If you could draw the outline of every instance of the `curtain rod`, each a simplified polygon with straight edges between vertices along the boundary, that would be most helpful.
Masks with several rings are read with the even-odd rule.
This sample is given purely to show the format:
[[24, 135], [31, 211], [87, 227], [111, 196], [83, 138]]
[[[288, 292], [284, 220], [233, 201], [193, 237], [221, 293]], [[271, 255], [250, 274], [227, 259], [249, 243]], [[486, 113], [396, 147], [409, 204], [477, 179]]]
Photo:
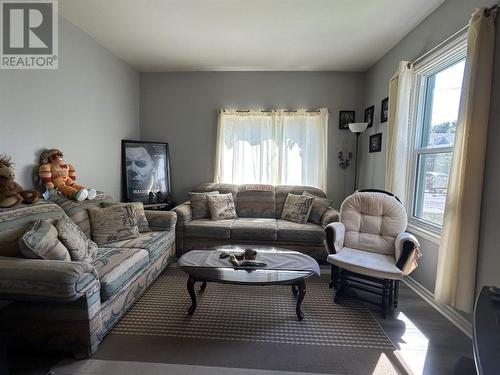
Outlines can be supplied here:
[[[234, 112], [239, 113], [249, 113], [252, 111], [248, 110], [237, 110]], [[320, 113], [320, 110], [307, 110], [304, 112], [309, 113]], [[296, 110], [285, 110], [282, 112], [287, 113], [295, 113], [298, 111]], [[259, 112], [264, 113], [271, 113], [274, 111], [270, 110], [262, 110]], [[329, 110], [328, 111], [329, 113], [333, 113], [333, 111]]]
[[[426, 57], [441, 47], [445, 44], [459, 36], [469, 28], [469, 25], [466, 25], [455, 33], [437, 45], [433, 48], [416, 59], [408, 64], [408, 68], [415, 65], [416, 64], [421, 61]], [[485, 8], [484, 11], [487, 17], [493, 10], [495, 10], [499, 8], [498, 4], [496, 4], [488, 8]]]

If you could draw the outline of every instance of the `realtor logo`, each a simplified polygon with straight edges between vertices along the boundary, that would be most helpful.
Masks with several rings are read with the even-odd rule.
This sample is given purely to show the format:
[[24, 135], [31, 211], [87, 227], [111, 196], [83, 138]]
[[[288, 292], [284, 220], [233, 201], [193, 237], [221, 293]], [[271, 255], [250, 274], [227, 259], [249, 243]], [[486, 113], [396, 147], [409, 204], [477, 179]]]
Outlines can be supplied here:
[[29, 2], [2, 0], [0, 4], [1, 36], [0, 57], [0, 69], [58, 69], [58, 25], [57, 0]]

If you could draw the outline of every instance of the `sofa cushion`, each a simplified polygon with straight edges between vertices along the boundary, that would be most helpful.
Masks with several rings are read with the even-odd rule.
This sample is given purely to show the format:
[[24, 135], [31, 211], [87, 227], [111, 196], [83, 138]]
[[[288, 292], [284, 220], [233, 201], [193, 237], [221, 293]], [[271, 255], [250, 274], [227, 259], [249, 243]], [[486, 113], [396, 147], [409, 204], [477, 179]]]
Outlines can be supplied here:
[[237, 213], [238, 217], [247, 218], [276, 218], [276, 210], [274, 186], [270, 185], [262, 185], [258, 184], [256, 185], [244, 184], [239, 186], [236, 202]]
[[129, 205], [115, 205], [104, 208], [91, 208], [88, 210], [90, 218], [93, 238], [99, 246], [100, 245], [122, 240], [135, 238], [139, 237], [139, 230], [137, 224], [137, 217], [134, 208]]
[[321, 224], [321, 219], [323, 215], [329, 208], [331, 201], [325, 198], [318, 197], [305, 191], [304, 190], [303, 195], [311, 197], [314, 197], [312, 208], [309, 216], [308, 221], [317, 224]]
[[396, 266], [394, 256], [381, 254], [345, 247], [336, 254], [332, 254], [327, 257], [327, 261], [332, 264], [336, 265], [349, 271], [378, 278], [384, 278], [398, 280], [402, 278], [403, 272]]
[[147, 267], [149, 260], [148, 252], [143, 249], [121, 248], [106, 248], [99, 248], [98, 257], [92, 262], [98, 274], [101, 285], [101, 300], [105, 301], [112, 297], [119, 289]]
[[63, 195], [59, 194], [53, 194], [48, 198], [51, 202], [55, 203], [65, 211], [67, 215], [85, 234], [89, 238], [91, 238], [91, 232], [90, 219], [88, 213], [88, 208], [101, 207], [104, 202], [112, 202], [111, 198], [107, 193], [99, 192], [94, 200], [87, 200], [79, 202], [72, 199], [69, 199]]
[[297, 185], [278, 185], [275, 187], [276, 205], [276, 218], [280, 218], [282, 213], [283, 208], [287, 197], [289, 193], [300, 195], [305, 191], [317, 197], [326, 198], [326, 194], [320, 189], [313, 187], [309, 186]]
[[67, 249], [58, 238], [58, 233], [56, 228], [51, 224], [38, 219], [34, 223], [32, 227], [23, 235], [19, 241], [20, 252], [27, 258], [36, 259], [58, 260], [65, 261], [71, 261], [70, 255]]
[[294, 195], [296, 194], [288, 194], [282, 213], [281, 219], [287, 220], [301, 224], [307, 223], [312, 207], [315, 198], [302, 195]]
[[157, 231], [142, 233], [139, 237], [131, 239], [114, 242], [106, 244], [105, 246], [111, 248], [133, 248], [146, 250], [149, 254], [149, 261], [152, 262], [162, 255], [168, 247], [174, 243], [175, 239], [175, 231]]
[[277, 227], [275, 219], [257, 218], [237, 218], [231, 228], [231, 240], [277, 240]]
[[233, 196], [230, 192], [229, 194], [207, 195], [206, 197], [209, 207], [211, 215], [212, 220], [220, 220], [235, 219], [237, 218]]
[[296, 223], [286, 220], [277, 220], [277, 236], [278, 240], [283, 241], [299, 242], [318, 243], [322, 243], [325, 238], [325, 232], [321, 226], [317, 224], [311, 223], [300, 224]]
[[136, 215], [137, 225], [140, 233], [148, 232], [151, 231], [149, 223], [145, 213], [143, 203], [141, 202], [131, 202], [127, 203], [117, 202], [103, 202], [102, 206], [107, 207], [115, 205], [130, 205], [134, 210]]
[[194, 192], [190, 192], [188, 193], [191, 206], [192, 218], [195, 219], [210, 218], [211, 215], [207, 200], [207, 195], [217, 195], [220, 193], [217, 191], [213, 191], [209, 192], [204, 192], [200, 193]]
[[230, 239], [231, 237], [231, 228], [235, 220], [233, 219], [224, 220], [220, 220], [214, 221], [210, 219], [197, 219], [199, 220], [194, 220], [184, 225], [184, 235], [187, 237], [200, 237], [207, 238]]
[[91, 262], [96, 258], [98, 250], [97, 244], [90, 240], [80, 228], [71, 219], [64, 217], [58, 221], [56, 227], [58, 232], [58, 236], [61, 241], [68, 250], [72, 260], [77, 261]]

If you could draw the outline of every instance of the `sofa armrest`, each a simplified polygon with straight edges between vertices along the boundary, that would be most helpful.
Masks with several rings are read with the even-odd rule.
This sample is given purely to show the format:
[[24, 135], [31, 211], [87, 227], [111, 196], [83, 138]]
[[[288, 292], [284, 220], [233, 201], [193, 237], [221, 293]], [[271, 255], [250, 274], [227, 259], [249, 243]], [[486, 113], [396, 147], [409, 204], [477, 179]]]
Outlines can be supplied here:
[[402, 270], [404, 275], [410, 274], [418, 265], [417, 261], [422, 255], [420, 251], [420, 244], [415, 236], [407, 232], [403, 232], [398, 235], [395, 240], [395, 258], [397, 267]]
[[339, 212], [336, 210], [330, 207], [327, 211], [324, 212], [321, 218], [321, 224], [324, 229], [327, 225], [333, 222], [338, 222], [339, 220]]
[[182, 225], [191, 221], [192, 221], [192, 216], [191, 205], [189, 201], [188, 201], [172, 209], [177, 215], [178, 223]]
[[97, 273], [95, 269], [91, 264], [84, 262], [16, 258], [4, 257], [0, 257], [0, 299], [23, 301], [44, 301], [67, 302], [74, 301], [85, 295], [86, 292], [92, 288], [100, 286]]
[[344, 224], [340, 222], [334, 222], [327, 225], [325, 229], [326, 234], [326, 238], [325, 240], [326, 244], [326, 248], [327, 248], [330, 254], [335, 254], [339, 252], [344, 246], [345, 228]]
[[169, 231], [174, 229], [177, 221], [177, 213], [170, 211], [166, 211], [144, 210], [145, 214], [149, 224], [149, 227], [154, 231]]

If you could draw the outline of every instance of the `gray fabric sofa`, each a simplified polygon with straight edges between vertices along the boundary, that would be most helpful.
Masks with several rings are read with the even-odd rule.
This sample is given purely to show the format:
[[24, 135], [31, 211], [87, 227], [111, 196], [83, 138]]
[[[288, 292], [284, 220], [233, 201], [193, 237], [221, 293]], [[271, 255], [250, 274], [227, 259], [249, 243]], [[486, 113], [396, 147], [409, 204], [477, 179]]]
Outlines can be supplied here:
[[212, 221], [210, 218], [193, 220], [189, 201], [182, 204], [173, 209], [177, 216], [176, 234], [177, 254], [179, 256], [193, 249], [206, 249], [229, 244], [276, 246], [294, 250], [307, 254], [319, 260], [325, 260], [328, 254], [324, 244], [325, 236], [324, 228], [330, 223], [338, 220], [338, 211], [330, 207], [323, 215], [320, 225], [309, 222], [305, 224], [300, 224], [280, 219], [284, 204], [288, 193], [301, 194], [306, 191], [319, 197], [327, 197], [322, 190], [310, 186], [270, 185], [242, 185], [215, 183], [207, 183], [196, 187], [191, 191], [198, 192], [219, 191], [219, 193], [233, 193], [238, 219]]
[[141, 233], [139, 238], [111, 243], [99, 248], [98, 257], [91, 263], [25, 259], [19, 253], [18, 240], [37, 218], [53, 223], [65, 216], [69, 217], [91, 238], [87, 208], [99, 206], [111, 200], [105, 195], [100, 195], [96, 200], [80, 202], [72, 201], [60, 196], [51, 197], [52, 202], [40, 201], [32, 205], [23, 205], [10, 209], [0, 209], [0, 300], [13, 301], [0, 311], [0, 328], [12, 344], [52, 350], [72, 351], [76, 357], [90, 356], [96, 351], [105, 334], [109, 331], [167, 265], [173, 261], [175, 253], [175, 234], [176, 214], [172, 212], [145, 211], [152, 231]]

